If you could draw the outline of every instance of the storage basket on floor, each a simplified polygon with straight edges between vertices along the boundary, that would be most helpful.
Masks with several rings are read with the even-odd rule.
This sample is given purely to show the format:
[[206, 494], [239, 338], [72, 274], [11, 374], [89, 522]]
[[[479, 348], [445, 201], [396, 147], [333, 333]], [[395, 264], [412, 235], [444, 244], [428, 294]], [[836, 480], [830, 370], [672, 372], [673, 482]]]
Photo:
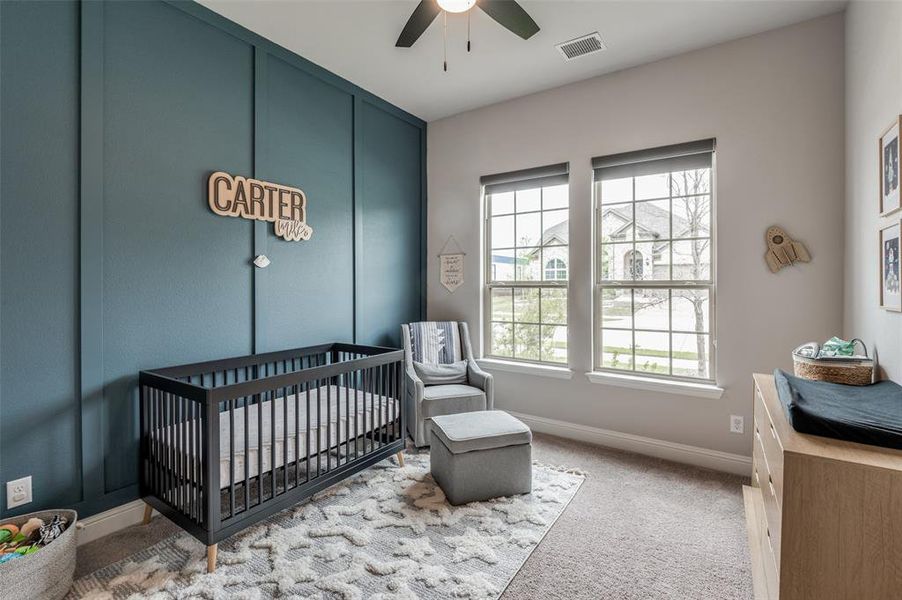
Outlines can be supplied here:
[[38, 518], [49, 523], [55, 515], [60, 515], [67, 520], [66, 528], [61, 535], [41, 548], [37, 552], [0, 564], [0, 598], [27, 598], [37, 600], [58, 600], [66, 596], [72, 584], [76, 563], [77, 538], [76, 533], [77, 512], [71, 510], [46, 510], [3, 519], [3, 523], [11, 523], [20, 527], [32, 518]]
[[873, 382], [875, 365], [874, 361], [868, 357], [867, 349], [863, 342], [857, 338], [851, 341], [860, 345], [864, 353], [864, 358], [844, 357], [819, 357], [819, 345], [813, 342], [800, 346], [793, 351], [794, 371], [795, 375], [806, 379], [848, 385], [868, 385]]

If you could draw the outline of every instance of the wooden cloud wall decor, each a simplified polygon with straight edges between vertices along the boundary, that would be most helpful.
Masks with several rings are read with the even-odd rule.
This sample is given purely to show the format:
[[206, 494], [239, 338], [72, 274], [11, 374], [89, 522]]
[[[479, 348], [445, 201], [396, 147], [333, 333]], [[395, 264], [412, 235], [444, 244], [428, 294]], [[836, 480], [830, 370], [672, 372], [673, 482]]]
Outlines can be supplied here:
[[212, 211], [218, 215], [273, 222], [275, 235], [289, 241], [310, 240], [313, 230], [306, 222], [306, 196], [300, 189], [259, 180], [236, 176], [223, 172], [214, 172], [208, 179], [208, 202]]

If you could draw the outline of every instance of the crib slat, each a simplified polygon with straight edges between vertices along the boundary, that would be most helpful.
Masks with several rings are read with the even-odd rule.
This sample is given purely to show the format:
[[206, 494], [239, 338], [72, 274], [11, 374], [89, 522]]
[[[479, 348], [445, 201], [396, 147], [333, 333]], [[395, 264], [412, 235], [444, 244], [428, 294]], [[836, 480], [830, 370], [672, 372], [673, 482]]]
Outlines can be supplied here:
[[378, 369], [379, 377], [379, 401], [378, 405], [379, 417], [379, 432], [378, 434], [380, 447], [385, 444], [384, 427], [385, 423], [387, 423], [387, 419], [384, 413], [386, 406], [385, 397], [386, 399], [386, 380], [384, 366], [380, 365]]
[[350, 460], [350, 426], [351, 420], [349, 380], [350, 374], [346, 372], [343, 377], [345, 393], [346, 414], [345, 431], [345, 463], [347, 464]]
[[174, 443], [173, 443], [175, 424], [172, 397], [171, 393], [165, 393], [168, 429], [167, 427], [167, 456], [168, 497], [169, 503], [175, 505], [175, 499], [176, 483], [174, 475], [174, 466], [175, 462], [174, 451]]
[[186, 475], [187, 483], [186, 487], [187, 491], [187, 514], [191, 519], [194, 509], [194, 483], [193, 468], [194, 464], [193, 433], [194, 411], [195, 402], [190, 399], [186, 399], [186, 421], [184, 426], [186, 434]]
[[365, 435], [367, 419], [366, 412], [366, 373], [364, 369], [358, 370], [358, 400], [359, 404], [358, 411], [359, 428], [357, 432], [357, 440], [359, 440], [359, 456], [363, 456], [366, 452]]
[[258, 467], [257, 474], [257, 486], [258, 494], [257, 505], [263, 501], [263, 468], [262, 464], [263, 450], [263, 437], [262, 433], [263, 427], [263, 418], [261, 394], [253, 396], [257, 406], [258, 419], [257, 424], [258, 449], [257, 456]]
[[205, 514], [204, 508], [205, 504], [204, 483], [205, 485], [204, 472], [202, 467], [204, 458], [203, 447], [201, 433], [203, 406], [198, 404], [196, 408], [195, 431], [195, 464], [197, 483], [197, 503], [196, 510], [197, 520], [199, 524], [204, 524]]
[[327, 382], [327, 391], [326, 404], [327, 412], [326, 435], [326, 472], [331, 471], [331, 440], [332, 442], [331, 433], [331, 395], [332, 381], [330, 378]]
[[[244, 453], [243, 457], [244, 471], [244, 510], [250, 509], [250, 493], [249, 489], [250, 481], [249, 469], [250, 465], [249, 444], [249, 414], [251, 407], [248, 401], [250, 397], [246, 396], [243, 399], [244, 412], [243, 410], [244, 424]], [[249, 377], [249, 369], [245, 366], [244, 373], [245, 382]]]
[[183, 472], [182, 468], [183, 454], [182, 434], [183, 430], [182, 397], [177, 395], [173, 397], [174, 409], [176, 420], [176, 426], [174, 431], [175, 439], [175, 455], [176, 461], [175, 466], [176, 484], [177, 482], [176, 495], [176, 504], [180, 511], [184, 511], [184, 497]]
[[[316, 475], [318, 478], [321, 474], [321, 435], [322, 431], [321, 410], [322, 399], [321, 390], [321, 383], [319, 379], [316, 379], [316, 400], [317, 404], [316, 409]], [[317, 366], [319, 366], [319, 357], [316, 358]]]
[[402, 407], [401, 400], [402, 396], [401, 381], [401, 376], [402, 378], [400, 363], [395, 363], [394, 366], [395, 388], [395, 397], [393, 400], [393, 417], [394, 439], [405, 439], [406, 433], [401, 430], [400, 423], [401, 423], [399, 413]]
[[[295, 411], [295, 417], [294, 460], [295, 475], [294, 479], [295, 483], [294, 487], [299, 486], [299, 454], [300, 434], [299, 411], [299, 385], [294, 383], [293, 390], [293, 399]], [[292, 363], [293, 371], [294, 369], [294, 359]]]
[[[358, 370], [354, 372], [354, 458], [360, 458], [360, 388], [363, 387], [363, 370]], [[363, 410], [366, 410], [366, 401], [363, 404]], [[366, 424], [365, 419], [363, 424]]]
[[[270, 448], [271, 460], [270, 466], [271, 488], [271, 494], [270, 499], [275, 498], [276, 494], [276, 475], [277, 471], [276, 450], [277, 439], [276, 434], [276, 390], [274, 389], [269, 392], [270, 404], [270, 426], [271, 430], [270, 441], [271, 450]], [[261, 477], [262, 480], [262, 472]]]
[[369, 426], [367, 430], [370, 446], [369, 453], [375, 451], [375, 419], [376, 415], [375, 406], [375, 371], [372, 367], [368, 367], [368, 396], [370, 404], [370, 408], [368, 413], [369, 421]]
[[[288, 398], [288, 387], [282, 388], [283, 406], [283, 455], [282, 459], [283, 463], [283, 493], [288, 492], [288, 476], [287, 472], [288, 466], [288, 451], [289, 447], [288, 438], [289, 433], [288, 422], [288, 409], [289, 405]], [[287, 367], [285, 361], [283, 361], [283, 372], [287, 372]]]
[[229, 513], [229, 517], [235, 517], [235, 419], [234, 410], [235, 399], [228, 399], [229, 421]]
[[161, 453], [160, 446], [162, 431], [161, 422], [159, 412], [159, 398], [160, 390], [153, 388], [151, 392], [152, 407], [151, 405], [153, 436], [152, 440], [153, 456], [153, 484], [154, 494], [160, 497], [162, 492], [161, 459]]
[[311, 415], [310, 398], [310, 381], [305, 382], [306, 406], [305, 414], [306, 418], [305, 453], [306, 482], [310, 482], [310, 451], [311, 441], [310, 437], [311, 433], [310, 420]]
[[394, 403], [395, 387], [395, 365], [390, 363], [389, 368], [390, 385], [389, 394], [388, 413], [389, 423], [389, 437], [390, 441], [395, 441]]

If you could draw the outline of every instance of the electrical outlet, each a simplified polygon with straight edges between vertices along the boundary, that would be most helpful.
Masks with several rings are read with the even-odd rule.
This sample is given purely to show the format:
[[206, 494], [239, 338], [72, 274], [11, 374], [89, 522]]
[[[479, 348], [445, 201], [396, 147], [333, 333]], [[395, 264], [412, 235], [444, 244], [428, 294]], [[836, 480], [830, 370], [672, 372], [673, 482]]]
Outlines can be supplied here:
[[19, 479], [7, 482], [7, 509], [12, 509], [32, 502], [32, 477], [29, 476]]
[[744, 433], [744, 417], [739, 415], [730, 415], [730, 432], [740, 434]]

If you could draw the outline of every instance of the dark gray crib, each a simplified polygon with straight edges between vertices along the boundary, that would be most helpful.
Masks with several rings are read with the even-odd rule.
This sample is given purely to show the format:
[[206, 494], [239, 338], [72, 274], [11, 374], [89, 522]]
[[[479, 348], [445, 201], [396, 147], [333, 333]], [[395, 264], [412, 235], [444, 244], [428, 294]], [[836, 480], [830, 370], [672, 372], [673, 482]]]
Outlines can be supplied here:
[[402, 350], [337, 343], [140, 372], [140, 494], [147, 504], [144, 521], [148, 523], [153, 507], [208, 546], [208, 571], [215, 570], [217, 542], [396, 453], [402, 466], [405, 437]]

